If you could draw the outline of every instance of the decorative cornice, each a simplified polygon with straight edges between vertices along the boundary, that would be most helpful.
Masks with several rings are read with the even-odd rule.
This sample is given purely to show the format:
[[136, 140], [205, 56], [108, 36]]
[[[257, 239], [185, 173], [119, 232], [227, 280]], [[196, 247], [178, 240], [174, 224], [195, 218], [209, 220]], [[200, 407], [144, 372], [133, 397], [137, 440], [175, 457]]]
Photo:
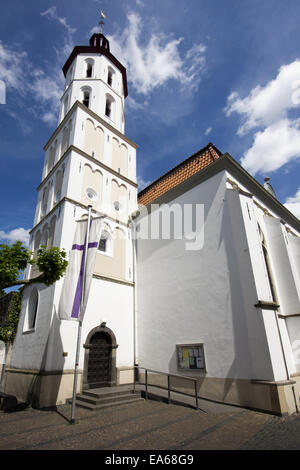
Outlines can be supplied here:
[[232, 186], [232, 189], [237, 191], [241, 194], [250, 198], [253, 198], [253, 194], [250, 193], [244, 190], [234, 181], [229, 178], [227, 178], [226, 181], [228, 183]]
[[[60, 201], [56, 203], [56, 204], [45, 217], [44, 217], [29, 231], [29, 235], [30, 234], [34, 231], [41, 225], [49, 218], [52, 216], [56, 209], [58, 209], [64, 202], [68, 202], [79, 207], [83, 209], [88, 210], [88, 206], [80, 202], [67, 197], [63, 197]], [[105, 214], [105, 219], [109, 220], [116, 223], [121, 226], [128, 228], [130, 223], [129, 221], [126, 225], [126, 223], [112, 217]], [[92, 208], [92, 213], [98, 213], [100, 212]]]
[[116, 283], [125, 285], [130, 287], [134, 287], [134, 282], [126, 281], [119, 279], [116, 278], [99, 275], [94, 273], [93, 276], [93, 278], [107, 281]]
[[71, 145], [69, 148], [74, 151], [78, 153], [82, 156], [86, 158], [93, 163], [99, 166], [106, 171], [111, 173], [115, 176], [127, 183], [137, 188], [138, 184], [128, 178], [120, 173], [119, 173], [110, 167], [106, 165], [100, 161], [96, 159], [77, 147]]
[[134, 148], [137, 149], [138, 145], [131, 140], [118, 130], [98, 115], [90, 109], [84, 105], [79, 101], [77, 99], [57, 128], [50, 137], [47, 142], [43, 148], [46, 152], [52, 142], [59, 133], [66, 123], [70, 118], [73, 112], [78, 108], [82, 109], [84, 111], [97, 121], [126, 142]]
[[[278, 217], [283, 219], [287, 223], [300, 232], [300, 220], [293, 214], [275, 198], [238, 163], [231, 157], [229, 153], [225, 153], [213, 162], [193, 175], [189, 178], [176, 186], [172, 188], [162, 195], [153, 200], [150, 204], [160, 204], [169, 202], [199, 184], [224, 170], [231, 172], [233, 176], [237, 178], [244, 187], [247, 187], [253, 196], [258, 198], [272, 209]], [[262, 206], [259, 206], [265, 211], [267, 215], [271, 215], [267, 209]], [[259, 204], [254, 201], [257, 205]]]
[[44, 186], [55, 172], [59, 166], [66, 158], [68, 154], [72, 151], [76, 152], [90, 161], [94, 164], [97, 165], [108, 172], [113, 174], [113, 175], [136, 188], [138, 187], [138, 184], [128, 178], [120, 173], [117, 172], [110, 167], [106, 165], [100, 161], [96, 159], [74, 145], [70, 145], [48, 174], [43, 180], [37, 188], [38, 191]]
[[271, 216], [272, 216], [268, 210], [260, 204], [254, 199], [253, 201], [256, 206], [263, 211], [264, 215]]
[[278, 317], [284, 319], [294, 317], [300, 317], [300, 313], [295, 313], [293, 314], [278, 314]]
[[122, 75], [123, 81], [124, 96], [127, 97], [128, 93], [127, 80], [126, 73], [126, 69], [105, 47], [85, 46], [76, 46], [73, 50], [71, 54], [62, 69], [65, 77], [70, 66], [77, 55], [82, 54], [88, 54], [92, 55], [97, 54], [106, 56], [114, 65], [118, 68]]
[[61, 121], [44, 146], [42, 150], [47, 151], [48, 147], [50, 146], [52, 142], [56, 137], [65, 125], [67, 121], [68, 121], [75, 110], [76, 110], [78, 101], [76, 101], [67, 113], [63, 120]]
[[112, 132], [136, 149], [138, 148], [138, 145], [128, 138], [123, 134], [93, 111], [89, 108], [88, 108], [79, 101], [78, 100], [74, 103], [80, 108], [100, 123], [105, 126]]

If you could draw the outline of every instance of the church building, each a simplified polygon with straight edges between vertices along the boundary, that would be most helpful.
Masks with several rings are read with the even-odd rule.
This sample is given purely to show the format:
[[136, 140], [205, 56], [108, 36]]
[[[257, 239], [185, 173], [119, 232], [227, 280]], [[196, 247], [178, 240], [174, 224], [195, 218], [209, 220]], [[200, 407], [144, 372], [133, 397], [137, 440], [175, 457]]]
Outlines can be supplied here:
[[[141, 378], [145, 368], [157, 371], [157, 386], [162, 384], [158, 373], [197, 378], [199, 397], [280, 414], [299, 412], [300, 403], [300, 221], [276, 199], [270, 188], [262, 186], [228, 154], [224, 154], [210, 143], [138, 193], [136, 175], [136, 144], [126, 137], [124, 111], [127, 88], [126, 69], [110, 51], [109, 41], [101, 33], [92, 35], [89, 45], [75, 47], [63, 68], [65, 87], [61, 100], [58, 125], [45, 146], [45, 160], [29, 247], [35, 254], [41, 245], [56, 246], [70, 253], [77, 224], [85, 218], [90, 205], [93, 218], [101, 217], [103, 221], [82, 330], [77, 391], [134, 383], [134, 366], [139, 366]], [[42, 407], [65, 403], [72, 395], [78, 323], [60, 319], [59, 308], [64, 278], [50, 287], [34, 283], [24, 289], [19, 325], [6, 374], [6, 392]], [[28, 267], [25, 278], [37, 277], [36, 269]]]

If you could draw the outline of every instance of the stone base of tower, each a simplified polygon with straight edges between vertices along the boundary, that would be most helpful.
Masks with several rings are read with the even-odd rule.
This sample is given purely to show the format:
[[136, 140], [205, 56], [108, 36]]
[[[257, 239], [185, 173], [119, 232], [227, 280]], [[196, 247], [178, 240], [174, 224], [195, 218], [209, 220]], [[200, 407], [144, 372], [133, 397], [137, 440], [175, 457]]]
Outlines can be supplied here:
[[[6, 368], [5, 390], [4, 391], [17, 397], [19, 403], [26, 403], [36, 408], [45, 408], [63, 404], [73, 395], [74, 370], [56, 371], [46, 371], [42, 372], [38, 371], [22, 369]], [[113, 385], [120, 385], [133, 383], [133, 379], [134, 375], [133, 368], [125, 367], [121, 367], [116, 369], [116, 383]], [[81, 393], [83, 386], [83, 371], [79, 371], [79, 375], [77, 387], [77, 393]]]

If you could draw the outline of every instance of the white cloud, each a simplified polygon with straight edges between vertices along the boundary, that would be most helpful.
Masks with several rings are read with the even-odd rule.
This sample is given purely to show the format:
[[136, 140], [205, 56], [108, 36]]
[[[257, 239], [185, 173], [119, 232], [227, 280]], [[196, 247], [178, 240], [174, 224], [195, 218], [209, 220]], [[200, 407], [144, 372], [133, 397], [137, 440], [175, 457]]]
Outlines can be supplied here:
[[287, 198], [284, 204], [287, 209], [293, 213], [296, 217], [300, 218], [300, 188], [299, 188], [295, 196]]
[[65, 41], [61, 49], [57, 49], [56, 51], [58, 56], [68, 56], [73, 48], [73, 34], [77, 31], [68, 24], [66, 19], [58, 15], [57, 12], [56, 6], [52, 6], [47, 10], [39, 14], [42, 16], [45, 16], [47, 19], [56, 21], [61, 24], [64, 28], [67, 34], [66, 35]]
[[142, 103], [137, 102], [133, 97], [129, 96], [126, 99], [126, 105], [130, 108], [136, 110], [140, 110], [144, 109], [144, 107], [148, 105], [148, 101], [146, 100]]
[[196, 44], [186, 53], [185, 58], [182, 58], [179, 51], [179, 46], [184, 38], [172, 39], [161, 33], [159, 34], [152, 34], [147, 43], [143, 44], [142, 37], [145, 33], [143, 24], [140, 16], [132, 12], [128, 16], [129, 23], [121, 35], [108, 36], [113, 54], [128, 68], [128, 78], [134, 88], [138, 93], [145, 94], [162, 85], [172, 78], [182, 84], [189, 84], [194, 88], [198, 86], [201, 78], [201, 74], [205, 65], [205, 46], [201, 44]]
[[140, 191], [146, 187], [151, 184], [151, 181], [144, 181], [142, 177], [138, 176], [137, 178], [138, 186], [138, 191]]
[[234, 111], [242, 116], [243, 123], [238, 130], [238, 135], [243, 135], [253, 128], [260, 126], [269, 126], [286, 117], [289, 110], [295, 108], [300, 108], [299, 90], [300, 86], [300, 60], [297, 60], [287, 65], [281, 67], [276, 78], [267, 83], [264, 87], [258, 86], [251, 90], [250, 95], [243, 99], [239, 97], [238, 93], [234, 92], [229, 96], [227, 106], [225, 109], [226, 115], [230, 116]]
[[43, 109], [47, 108], [46, 112], [42, 111], [42, 120], [47, 123], [51, 125], [57, 122], [58, 111], [60, 103], [60, 99], [62, 94], [63, 88], [63, 79], [60, 74], [51, 73], [51, 76], [46, 75], [43, 71], [40, 76], [36, 78], [31, 86], [31, 90], [35, 98], [36, 102], [43, 106]]
[[47, 123], [51, 125], [55, 125], [53, 124], [57, 123], [57, 113], [48, 112], [43, 114], [42, 119], [45, 123]]
[[29, 230], [25, 230], [24, 228], [18, 228], [9, 232], [1, 231], [0, 229], [0, 240], [5, 240], [9, 242], [9, 243], [17, 241], [20, 241], [24, 243], [24, 245], [28, 246], [29, 242], [30, 235], [29, 234]]
[[283, 119], [268, 127], [262, 131], [255, 133], [254, 140], [252, 147], [246, 152], [241, 160], [242, 165], [252, 174], [274, 171], [278, 169], [286, 163], [300, 157], [300, 119], [294, 120]]
[[276, 78], [268, 82], [264, 87], [258, 86], [251, 90], [248, 96], [241, 99], [238, 93], [234, 92], [228, 97], [225, 113], [228, 117], [235, 112], [241, 116], [241, 124], [236, 134], [242, 136], [255, 128], [261, 128], [254, 135], [252, 147], [246, 151], [241, 161], [243, 166], [250, 172], [254, 174], [266, 171], [275, 171], [287, 163], [300, 157], [300, 119], [289, 117], [290, 110], [296, 111], [300, 109], [300, 59], [279, 68]]
[[24, 64], [27, 71], [26, 63], [27, 61], [27, 54], [24, 52], [20, 52], [14, 51], [7, 47], [0, 41], [0, 79], [3, 80], [7, 87], [10, 87], [16, 89], [22, 93], [24, 90], [24, 83], [22, 79], [24, 72]]
[[212, 127], [208, 127], [205, 132], [205, 135], [209, 135], [211, 133], [212, 129]]
[[[65, 39], [60, 49], [56, 49], [56, 63], [46, 66], [43, 70], [41, 63], [38, 68], [31, 62], [26, 52], [22, 51], [18, 51], [16, 47], [5, 45], [0, 41], [0, 78], [5, 84], [7, 91], [13, 89], [24, 97], [30, 97], [31, 103], [27, 110], [36, 117], [40, 115], [42, 120], [52, 126], [56, 124], [61, 95], [62, 95], [64, 84], [64, 79], [61, 70], [61, 64], [68, 56], [73, 46], [73, 42], [72, 38], [75, 31], [67, 22], [65, 18], [62, 18], [57, 15], [56, 7], [54, 6], [40, 14], [49, 20], [55, 20], [63, 27], [66, 32]], [[29, 126], [23, 124], [17, 117], [17, 121], [26, 135], [30, 132]], [[18, 115], [17, 109], [19, 104], [15, 99], [16, 106], [13, 112], [7, 105], [7, 111], [11, 116]], [[5, 101], [8, 102], [8, 96]]]
[[[63, 78], [59, 67], [53, 67], [47, 71], [37, 68], [29, 59], [25, 52], [18, 52], [0, 42], [0, 80], [4, 81], [8, 93], [12, 88], [16, 94], [20, 94], [24, 99], [30, 97], [31, 102], [27, 110], [35, 116], [41, 116], [44, 121], [52, 125], [56, 120], [50, 118], [51, 115], [57, 114], [63, 89]], [[22, 122], [18, 116], [18, 107], [22, 105], [23, 99], [20, 103], [15, 99], [14, 101], [15, 107], [13, 111], [8, 105], [6, 110], [19, 124], [26, 135], [30, 130], [30, 126], [24, 122]], [[8, 103], [8, 96], [6, 100]]]

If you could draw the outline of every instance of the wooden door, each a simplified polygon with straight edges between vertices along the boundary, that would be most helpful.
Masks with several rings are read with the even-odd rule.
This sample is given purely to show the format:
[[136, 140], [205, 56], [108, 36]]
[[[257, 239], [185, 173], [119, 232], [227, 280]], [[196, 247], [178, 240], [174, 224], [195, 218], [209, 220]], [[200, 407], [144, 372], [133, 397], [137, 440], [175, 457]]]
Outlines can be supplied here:
[[111, 379], [111, 356], [112, 348], [111, 339], [109, 335], [103, 332], [96, 332], [92, 337], [90, 342], [91, 346], [89, 354], [88, 365], [87, 380], [90, 388], [95, 388], [108, 386]]

